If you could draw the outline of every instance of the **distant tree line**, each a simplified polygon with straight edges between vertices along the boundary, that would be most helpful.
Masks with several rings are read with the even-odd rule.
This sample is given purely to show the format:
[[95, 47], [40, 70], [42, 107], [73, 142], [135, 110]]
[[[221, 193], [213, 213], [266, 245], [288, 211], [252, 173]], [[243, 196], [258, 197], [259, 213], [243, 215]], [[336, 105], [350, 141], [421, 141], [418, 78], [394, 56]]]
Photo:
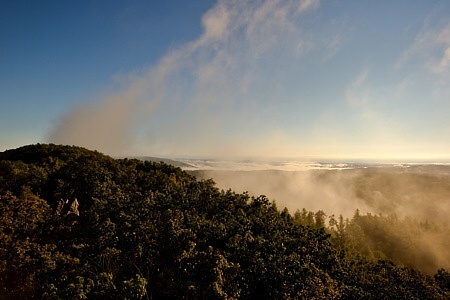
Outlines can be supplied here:
[[[442, 268], [430, 275], [419, 270], [422, 266], [409, 263], [421, 257], [410, 253], [402, 241], [392, 244], [391, 239], [410, 238], [406, 227], [429, 230], [413, 220], [398, 220], [395, 216], [361, 215], [357, 212], [351, 220], [326, 216], [324, 212], [298, 211], [292, 215], [285, 209], [281, 210], [265, 196], [256, 197], [218, 189], [212, 180], [198, 180], [180, 169], [166, 164], [130, 159], [116, 159], [80, 147], [36, 144], [0, 153], [0, 299], [320, 299], [450, 299], [450, 273]], [[62, 200], [77, 198], [77, 213], [56, 213]], [[446, 229], [433, 228], [433, 232]], [[385, 236], [375, 236], [381, 231]]]

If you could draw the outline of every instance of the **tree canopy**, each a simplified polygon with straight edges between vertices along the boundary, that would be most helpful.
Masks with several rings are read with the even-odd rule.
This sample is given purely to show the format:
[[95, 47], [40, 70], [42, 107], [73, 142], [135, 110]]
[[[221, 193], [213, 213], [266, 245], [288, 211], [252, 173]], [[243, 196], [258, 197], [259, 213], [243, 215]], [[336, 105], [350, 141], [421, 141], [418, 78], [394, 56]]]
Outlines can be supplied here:
[[[218, 189], [212, 180], [199, 180], [180, 169], [167, 164], [131, 159], [116, 159], [80, 147], [36, 144], [0, 153], [0, 299], [27, 299], [32, 298], [55, 299], [368, 299], [446, 299], [450, 298], [449, 273], [442, 267], [433, 277], [409, 266], [392, 263], [388, 257], [368, 257], [355, 250], [362, 245], [345, 237], [353, 225], [337, 220], [327, 227], [325, 223], [326, 215], [321, 211], [315, 213], [301, 212], [291, 215], [286, 209], [281, 210], [265, 196], [256, 197]], [[77, 198], [77, 213], [55, 213], [59, 202]]]

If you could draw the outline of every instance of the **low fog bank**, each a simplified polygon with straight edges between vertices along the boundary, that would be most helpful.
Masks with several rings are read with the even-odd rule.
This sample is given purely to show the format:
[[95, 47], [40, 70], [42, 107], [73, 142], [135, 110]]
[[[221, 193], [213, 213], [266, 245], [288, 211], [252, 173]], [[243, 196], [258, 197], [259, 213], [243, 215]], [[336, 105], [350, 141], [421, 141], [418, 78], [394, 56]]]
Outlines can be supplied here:
[[344, 170], [281, 171], [277, 170], [245, 171], [219, 171], [215, 170], [191, 171], [191, 173], [200, 179], [213, 179], [221, 189], [231, 189], [237, 192], [247, 192], [251, 195], [265, 195], [276, 202], [279, 208], [287, 207], [291, 213], [303, 208], [313, 211], [322, 210], [328, 214], [341, 215], [350, 218], [357, 208], [363, 213], [384, 214], [395, 214], [399, 217], [411, 217], [422, 222], [431, 221], [448, 227], [450, 208], [450, 166], [436, 167], [431, 165], [430, 168], [419, 167], [411, 169], [397, 168], [371, 168]]
[[[419, 166], [412, 168], [395, 167], [391, 168], [366, 168], [346, 170], [325, 170], [291, 171], [270, 170], [258, 171], [227, 171], [221, 170], [191, 171], [199, 180], [212, 178], [220, 189], [231, 189], [239, 193], [247, 191], [251, 196], [265, 195], [276, 202], [279, 209], [288, 208], [291, 214], [303, 209], [316, 212], [322, 210], [329, 216], [342, 214], [345, 218], [352, 219], [357, 208], [363, 214], [367, 214], [389, 216], [395, 214], [394, 220], [399, 220], [389, 224], [387, 229], [382, 223], [374, 223], [373, 233], [366, 233], [368, 243], [375, 249], [382, 249], [392, 254], [390, 258], [396, 261], [419, 269], [429, 274], [434, 274], [439, 267], [450, 268], [450, 254], [448, 250], [450, 243], [448, 239], [450, 205], [450, 166]], [[371, 237], [379, 237], [370, 242]], [[384, 240], [383, 245], [377, 244]]]

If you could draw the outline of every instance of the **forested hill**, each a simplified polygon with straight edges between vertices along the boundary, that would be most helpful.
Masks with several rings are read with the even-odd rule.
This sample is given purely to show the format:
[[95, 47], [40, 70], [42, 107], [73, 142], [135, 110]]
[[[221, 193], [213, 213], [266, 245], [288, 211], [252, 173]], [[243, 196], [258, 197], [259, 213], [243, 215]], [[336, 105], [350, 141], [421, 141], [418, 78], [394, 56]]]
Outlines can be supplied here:
[[286, 210], [280, 210], [264, 196], [256, 197], [219, 190], [211, 180], [198, 180], [180, 169], [166, 164], [132, 159], [116, 159], [78, 147], [37, 144], [0, 153], [0, 299], [29, 299], [33, 298], [54, 299], [450, 299], [450, 274], [442, 268], [434, 276], [426, 275], [415, 269], [395, 264], [387, 260], [371, 259], [354, 253], [336, 242], [340, 237], [325, 230], [318, 222], [304, 223], [300, 214], [294, 217]]

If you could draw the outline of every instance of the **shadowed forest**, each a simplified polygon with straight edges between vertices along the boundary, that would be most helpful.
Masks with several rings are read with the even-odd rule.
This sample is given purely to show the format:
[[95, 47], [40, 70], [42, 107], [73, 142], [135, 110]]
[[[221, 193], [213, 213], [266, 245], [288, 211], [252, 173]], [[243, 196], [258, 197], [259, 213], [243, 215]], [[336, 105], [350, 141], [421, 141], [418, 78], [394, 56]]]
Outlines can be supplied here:
[[[169, 164], [131, 159], [116, 159], [80, 147], [36, 144], [0, 153], [0, 299], [330, 299], [450, 299], [449, 246], [449, 229], [447, 221], [449, 179], [447, 174], [435, 174], [356, 171], [336, 173], [328, 172], [300, 173], [308, 183], [322, 183], [315, 185], [291, 187], [279, 177], [269, 185], [260, 185], [262, 194], [270, 195], [268, 189], [279, 183], [279, 190], [289, 191], [285, 199], [262, 196], [252, 189], [257, 186], [257, 179], [245, 189], [220, 189], [205, 173], [193, 175]], [[231, 185], [222, 180], [220, 186]], [[322, 202], [315, 199], [322, 195]], [[291, 197], [297, 192], [297, 200]]]

